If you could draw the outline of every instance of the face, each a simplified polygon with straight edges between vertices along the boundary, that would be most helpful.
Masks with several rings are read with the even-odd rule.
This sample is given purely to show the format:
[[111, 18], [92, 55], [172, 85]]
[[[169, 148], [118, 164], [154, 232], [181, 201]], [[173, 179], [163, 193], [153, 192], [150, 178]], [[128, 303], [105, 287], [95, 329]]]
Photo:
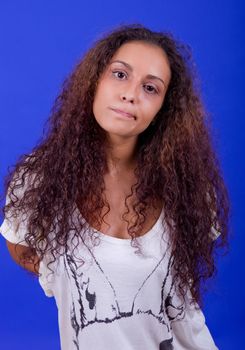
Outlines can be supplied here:
[[167, 57], [163, 50], [160, 47], [142, 42], [137, 41], [127, 43], [121, 46], [115, 54], [99, 80], [93, 104], [93, 110], [94, 116], [99, 125], [109, 134], [119, 136], [125, 138], [135, 138], [148, 127], [162, 106], [171, 75], [170, 69]]

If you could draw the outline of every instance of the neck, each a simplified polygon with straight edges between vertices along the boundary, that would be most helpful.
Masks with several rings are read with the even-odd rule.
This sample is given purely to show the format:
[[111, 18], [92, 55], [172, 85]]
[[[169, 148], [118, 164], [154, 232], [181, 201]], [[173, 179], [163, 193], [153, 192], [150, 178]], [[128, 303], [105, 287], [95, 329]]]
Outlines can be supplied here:
[[107, 152], [107, 170], [109, 175], [115, 176], [119, 175], [125, 171], [130, 171], [134, 170], [135, 166], [135, 157], [136, 143], [137, 139], [124, 139], [112, 138], [110, 135]]

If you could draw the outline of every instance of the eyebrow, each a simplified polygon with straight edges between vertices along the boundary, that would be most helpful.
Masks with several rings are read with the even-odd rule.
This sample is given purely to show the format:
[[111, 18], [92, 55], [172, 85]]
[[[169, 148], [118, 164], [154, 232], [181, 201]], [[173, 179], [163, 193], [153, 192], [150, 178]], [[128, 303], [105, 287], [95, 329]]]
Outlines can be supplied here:
[[[158, 80], [166, 87], [166, 83], [160, 78], [154, 75], [150, 74], [149, 73], [146, 77], [147, 79], [151, 79]], [[111, 64], [114, 63], [120, 63], [127, 67], [130, 71], [133, 71], [133, 68], [127, 63], [123, 61], [119, 60], [115, 60], [111, 62]]]

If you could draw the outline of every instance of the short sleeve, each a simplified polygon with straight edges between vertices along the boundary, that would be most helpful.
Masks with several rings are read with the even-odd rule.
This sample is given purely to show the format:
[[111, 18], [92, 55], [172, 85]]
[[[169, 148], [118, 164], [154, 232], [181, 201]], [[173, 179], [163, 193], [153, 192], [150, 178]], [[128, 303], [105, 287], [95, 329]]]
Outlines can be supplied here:
[[[26, 220], [23, 216], [18, 218], [12, 218], [14, 217], [7, 218], [5, 217], [0, 227], [0, 232], [5, 239], [14, 244], [18, 243], [25, 246], [29, 246], [28, 245], [25, 241], [26, 227]], [[9, 196], [7, 193], [6, 200], [6, 206], [10, 201]], [[17, 197], [19, 198], [20, 194], [21, 196], [21, 192], [19, 189], [18, 192]]]
[[[12, 217], [8, 218], [5, 217], [3, 222], [0, 227], [0, 232], [5, 239], [14, 244], [20, 244], [29, 247], [25, 240], [25, 236], [27, 232], [26, 222], [27, 222], [27, 215], [17, 218]], [[54, 277], [54, 275], [50, 273], [52, 271], [48, 268], [48, 264], [50, 260], [47, 253], [40, 263], [39, 268], [40, 277], [39, 275], [39, 282], [44, 292], [47, 297], [52, 297], [53, 295], [52, 289]], [[21, 198], [24, 190], [19, 188], [15, 193], [18, 198]], [[8, 204], [10, 200], [7, 193], [6, 200], [6, 204]]]
[[[200, 308], [199, 309], [198, 304], [190, 304], [188, 297], [186, 299], [186, 305], [185, 314], [184, 318], [172, 322], [173, 342], [174, 349], [183, 350], [218, 350], [208, 328], [206, 324], [204, 315]], [[197, 306], [196, 310], [195, 305]]]
[[48, 261], [47, 257], [43, 257], [45, 258], [40, 262], [39, 271], [40, 275], [39, 278], [39, 282], [44, 292], [47, 297], [52, 297], [54, 296], [53, 292], [54, 278], [54, 274], [51, 274], [51, 271], [47, 268], [49, 260]]

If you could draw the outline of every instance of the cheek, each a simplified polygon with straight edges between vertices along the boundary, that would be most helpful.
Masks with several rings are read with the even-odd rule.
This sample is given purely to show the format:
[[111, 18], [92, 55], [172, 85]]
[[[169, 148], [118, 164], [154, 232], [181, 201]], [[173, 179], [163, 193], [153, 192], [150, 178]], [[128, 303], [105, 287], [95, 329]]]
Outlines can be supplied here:
[[103, 102], [105, 101], [104, 94], [104, 90], [102, 86], [98, 86], [96, 92], [94, 99], [93, 105], [93, 109], [94, 115], [98, 114], [98, 113], [103, 107]]
[[111, 94], [103, 83], [101, 85], [97, 87], [97, 90], [94, 98], [93, 105], [93, 113], [94, 117], [97, 122], [102, 128], [107, 129], [110, 125], [110, 120], [108, 117], [108, 107], [110, 107], [111, 103]]
[[145, 100], [144, 105], [142, 109], [142, 112], [145, 117], [145, 120], [147, 120], [151, 121], [159, 111], [161, 109], [162, 105], [162, 99], [157, 101], [153, 101], [149, 99], [150, 100]]
[[101, 83], [98, 87], [95, 96], [94, 101], [94, 105], [95, 105], [99, 108], [104, 108], [102, 107], [108, 106], [108, 104], [112, 94], [112, 91], [107, 88], [109, 87], [105, 84]]
[[155, 107], [155, 115], [159, 112], [162, 107], [164, 103], [165, 97], [165, 93], [164, 96], [163, 96], [160, 98], [159, 99], [157, 102], [156, 106]]

